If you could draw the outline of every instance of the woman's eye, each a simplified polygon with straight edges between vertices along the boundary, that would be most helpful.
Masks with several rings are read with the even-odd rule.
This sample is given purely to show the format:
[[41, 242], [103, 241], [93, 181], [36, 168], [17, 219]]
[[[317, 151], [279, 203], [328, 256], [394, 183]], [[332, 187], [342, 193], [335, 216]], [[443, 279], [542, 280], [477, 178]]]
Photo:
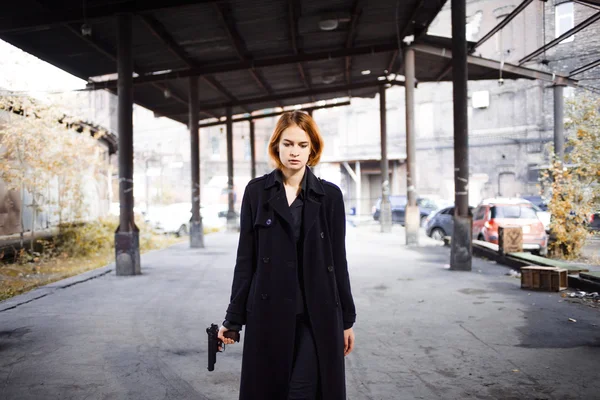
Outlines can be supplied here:
[[303, 148], [303, 149], [308, 147], [308, 145], [302, 145], [301, 148]]
[[285, 146], [283, 147], [289, 147], [289, 144], [287, 143], [282, 144]]

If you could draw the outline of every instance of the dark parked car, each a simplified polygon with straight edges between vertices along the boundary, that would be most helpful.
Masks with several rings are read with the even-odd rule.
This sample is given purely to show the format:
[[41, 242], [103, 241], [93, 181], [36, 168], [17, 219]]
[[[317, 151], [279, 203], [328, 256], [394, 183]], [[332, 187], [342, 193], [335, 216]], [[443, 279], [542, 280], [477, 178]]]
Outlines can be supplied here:
[[598, 212], [591, 215], [589, 223], [589, 229], [592, 231], [600, 231], [600, 212]]
[[546, 202], [541, 196], [537, 195], [528, 195], [520, 197], [527, 200], [536, 206], [542, 211], [548, 211], [548, 206]]
[[[407, 197], [403, 195], [398, 196], [389, 196], [392, 210], [392, 222], [404, 225], [405, 223], [405, 210], [407, 203]], [[417, 198], [417, 204], [419, 208], [421, 221], [422, 226], [429, 214], [437, 209], [437, 205], [432, 201], [426, 198]], [[375, 221], [379, 221], [380, 211], [381, 199], [379, 197], [373, 211], [373, 217]]]
[[[452, 236], [453, 230], [453, 223], [454, 207], [448, 207], [431, 214], [426, 220], [425, 227], [426, 234], [430, 237], [436, 240], [442, 240], [446, 236]], [[469, 212], [472, 214], [473, 207], [469, 207]]]

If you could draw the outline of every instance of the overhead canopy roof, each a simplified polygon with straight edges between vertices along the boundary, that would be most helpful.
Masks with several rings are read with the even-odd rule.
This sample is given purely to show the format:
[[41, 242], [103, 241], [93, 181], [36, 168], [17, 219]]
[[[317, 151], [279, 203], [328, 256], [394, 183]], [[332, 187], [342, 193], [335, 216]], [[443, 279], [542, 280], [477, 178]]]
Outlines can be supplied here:
[[[116, 72], [117, 37], [117, 13], [133, 12], [133, 51], [135, 78], [134, 101], [158, 114], [186, 123], [188, 119], [188, 76], [200, 76], [199, 88], [200, 118], [225, 116], [227, 106], [233, 106], [233, 114], [249, 113], [261, 109], [279, 107], [349, 96], [373, 97], [382, 82], [377, 77], [402, 72], [402, 37], [416, 35], [416, 77], [419, 82], [450, 80], [451, 39], [426, 36], [425, 31], [447, 0], [254, 0], [211, 1], [207, 0], [152, 0], [140, 1], [88, 0], [84, 11], [81, 0], [69, 0], [56, 3], [49, 0], [22, 0], [4, 5], [0, 25], [0, 38], [89, 82], [89, 87], [116, 90], [116, 74], [108, 81], [105, 76]], [[497, 78], [498, 62], [470, 57], [469, 80]], [[505, 63], [503, 78], [540, 78], [538, 72], [518, 67], [510, 71]], [[84, 22], [91, 27], [91, 36], [81, 35]]]

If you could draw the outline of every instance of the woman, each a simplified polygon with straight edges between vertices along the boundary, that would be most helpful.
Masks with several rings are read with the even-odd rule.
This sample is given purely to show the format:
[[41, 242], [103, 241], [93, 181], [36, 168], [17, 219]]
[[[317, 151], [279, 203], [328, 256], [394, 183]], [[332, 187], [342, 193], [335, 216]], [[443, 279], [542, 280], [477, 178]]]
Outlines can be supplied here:
[[271, 174], [249, 181], [242, 202], [239, 243], [230, 301], [219, 337], [226, 345], [234, 342], [223, 335], [228, 329], [239, 330], [245, 324], [245, 332], [240, 393], [240, 400], [282, 400], [305, 399], [341, 400], [346, 398], [344, 357], [354, 349], [354, 334], [352, 328], [356, 316], [347, 267], [345, 244], [345, 214], [342, 193], [336, 185], [317, 178], [308, 167], [318, 164], [323, 146], [323, 140], [313, 119], [307, 114], [297, 111], [284, 113], [279, 120], [269, 144], [269, 155], [278, 166]]

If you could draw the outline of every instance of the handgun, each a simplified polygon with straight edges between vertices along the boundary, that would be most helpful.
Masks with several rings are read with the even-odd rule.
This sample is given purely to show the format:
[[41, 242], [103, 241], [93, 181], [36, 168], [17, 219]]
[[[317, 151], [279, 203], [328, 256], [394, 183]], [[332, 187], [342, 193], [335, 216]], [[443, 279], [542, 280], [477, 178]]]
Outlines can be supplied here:
[[[208, 337], [208, 371], [213, 371], [216, 360], [217, 353], [223, 351], [225, 345], [223, 343], [218, 337], [218, 327], [216, 324], [212, 324], [206, 330]], [[236, 342], [240, 342], [240, 333], [237, 331], [229, 330], [223, 333], [226, 338], [232, 339]], [[218, 350], [221, 345], [223, 350]]]

